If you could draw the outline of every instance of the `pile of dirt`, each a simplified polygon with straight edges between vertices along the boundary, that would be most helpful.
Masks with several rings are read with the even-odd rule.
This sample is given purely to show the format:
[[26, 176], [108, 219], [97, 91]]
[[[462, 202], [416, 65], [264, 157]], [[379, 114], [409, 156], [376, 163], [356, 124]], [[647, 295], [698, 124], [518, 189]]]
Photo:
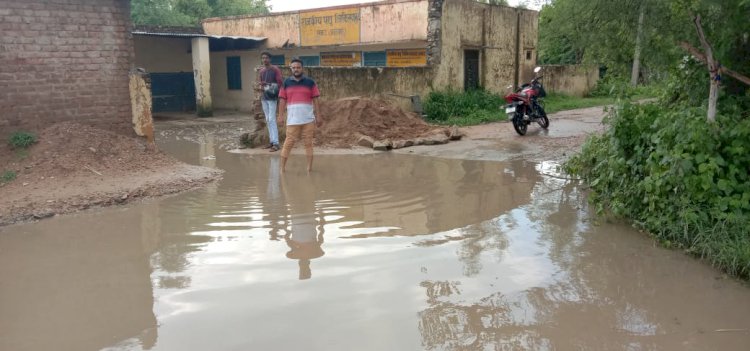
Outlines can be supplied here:
[[93, 207], [126, 202], [138, 197], [155, 196], [191, 188], [217, 178], [221, 171], [185, 164], [148, 146], [143, 139], [121, 135], [73, 122], [61, 122], [53, 125], [40, 132], [37, 138], [38, 142], [26, 150], [12, 150], [7, 146], [0, 148], [0, 172], [15, 172], [16, 179], [0, 184], [0, 225]]
[[415, 113], [406, 111], [385, 101], [359, 97], [354, 97], [328, 101], [321, 101], [320, 106], [324, 125], [316, 133], [316, 144], [323, 146], [338, 147], [353, 147], [362, 135], [370, 137], [376, 140], [403, 140], [417, 138], [433, 134], [446, 128], [432, 126], [423, 121], [421, 117]]
[[31, 176], [35, 177], [66, 176], [82, 173], [90, 174], [96, 171], [111, 173], [122, 170], [140, 172], [154, 168], [177, 164], [176, 160], [160, 152], [150, 152], [144, 140], [113, 133], [92, 127], [71, 122], [61, 122], [53, 125], [45, 129], [37, 136], [38, 142], [27, 151], [28, 155], [7, 153], [6, 156], [13, 156], [20, 181]]

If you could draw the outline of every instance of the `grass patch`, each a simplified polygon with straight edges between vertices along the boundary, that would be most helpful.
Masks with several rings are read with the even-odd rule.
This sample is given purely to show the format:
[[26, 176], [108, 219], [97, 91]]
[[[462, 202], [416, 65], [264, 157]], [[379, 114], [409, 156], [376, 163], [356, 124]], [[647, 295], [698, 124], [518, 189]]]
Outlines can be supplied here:
[[25, 149], [37, 142], [36, 134], [31, 133], [22, 131], [18, 131], [11, 134], [8, 142], [11, 147], [15, 149]]
[[505, 102], [501, 96], [492, 93], [480, 88], [466, 92], [454, 90], [440, 91], [434, 91], [429, 94], [424, 104], [424, 111], [427, 116], [427, 121], [435, 124], [467, 126], [491, 122], [507, 120], [507, 117], [503, 110]]
[[430, 120], [431, 123], [442, 125], [448, 125], [467, 126], [476, 125], [494, 122], [505, 121], [507, 120], [507, 116], [504, 111], [498, 108], [494, 111], [488, 110], [471, 111], [467, 116], [453, 116], [441, 121], [434, 121]]
[[0, 183], [6, 183], [15, 180], [17, 176], [16, 172], [11, 170], [7, 170], [0, 174]]
[[[424, 111], [427, 116], [427, 121], [433, 124], [467, 126], [493, 122], [506, 121], [508, 117], [504, 110], [506, 103], [502, 97], [482, 89], [478, 89], [466, 92], [453, 90], [430, 92], [424, 104]], [[577, 97], [560, 94], [549, 94], [542, 100], [545, 110], [549, 114], [561, 111], [598, 106], [611, 105], [624, 100], [635, 100], [652, 96], [648, 95], [649, 91], [644, 91], [640, 94], [595, 96], [587, 97]]]

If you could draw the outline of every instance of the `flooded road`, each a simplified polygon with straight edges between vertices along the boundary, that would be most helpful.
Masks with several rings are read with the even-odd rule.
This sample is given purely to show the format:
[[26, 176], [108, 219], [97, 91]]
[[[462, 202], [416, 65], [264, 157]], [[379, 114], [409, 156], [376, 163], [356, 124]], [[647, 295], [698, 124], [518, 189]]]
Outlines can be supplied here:
[[170, 142], [161, 147], [185, 161], [227, 170], [223, 180], [200, 190], [124, 206], [58, 217], [36, 223], [0, 228], [0, 350], [574, 350], [750, 350], [750, 288], [681, 253], [657, 248], [649, 238], [625, 225], [591, 222], [581, 187], [552, 174], [554, 166], [546, 163], [473, 161], [391, 154], [316, 156], [314, 173], [307, 176], [302, 156], [292, 156], [286, 175], [278, 174], [278, 155], [245, 155], [220, 152], [210, 140], [200, 145], [185, 141]]

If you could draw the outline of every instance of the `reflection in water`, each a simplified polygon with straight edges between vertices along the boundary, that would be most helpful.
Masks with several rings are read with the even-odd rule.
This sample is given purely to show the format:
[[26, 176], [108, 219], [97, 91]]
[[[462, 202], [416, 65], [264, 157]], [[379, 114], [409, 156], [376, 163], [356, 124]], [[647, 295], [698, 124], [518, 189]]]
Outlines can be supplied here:
[[315, 209], [317, 189], [313, 177], [309, 176], [298, 176], [288, 175], [282, 179], [284, 194], [290, 210], [289, 219], [291, 223], [291, 232], [284, 237], [290, 249], [286, 254], [288, 258], [298, 260], [299, 268], [299, 279], [303, 280], [311, 278], [310, 260], [323, 256], [324, 252], [321, 247], [323, 243], [324, 227], [322, 223], [318, 226], [318, 219], [324, 218]]
[[153, 289], [149, 278], [152, 272], [148, 257], [160, 243], [159, 231], [158, 208], [146, 204], [143, 212], [120, 209], [118, 215], [102, 220], [93, 216], [69, 216], [54, 218], [34, 224], [7, 227], [0, 231], [0, 350], [98, 350], [124, 339], [135, 337], [134, 342], [142, 349], [151, 349], [157, 341], [156, 317], [153, 312]]
[[[627, 227], [610, 224], [589, 225], [585, 199], [579, 187], [557, 177], [539, 176], [550, 171], [545, 164], [461, 161], [382, 154], [367, 156], [321, 156], [316, 159], [317, 171], [307, 177], [302, 161], [279, 176], [277, 155], [250, 156], [198, 150], [192, 143], [165, 146], [193, 164], [207, 161], [227, 172], [220, 182], [195, 191], [138, 204], [58, 218], [29, 225], [0, 228], [0, 350], [267, 350], [703, 350], [750, 350], [748, 332], [718, 333], [715, 329], [750, 329], [750, 290], [730, 280], [716, 279], [716, 272], [681, 254], [655, 248], [651, 241]], [[201, 153], [217, 157], [206, 161], [195, 156]]]
[[267, 217], [270, 228], [269, 235], [270, 240], [280, 240], [281, 232], [285, 223], [285, 219], [287, 215], [287, 209], [284, 203], [280, 186], [280, 157], [270, 157], [268, 164], [268, 172], [266, 192], [266, 198], [263, 202], [263, 215]]

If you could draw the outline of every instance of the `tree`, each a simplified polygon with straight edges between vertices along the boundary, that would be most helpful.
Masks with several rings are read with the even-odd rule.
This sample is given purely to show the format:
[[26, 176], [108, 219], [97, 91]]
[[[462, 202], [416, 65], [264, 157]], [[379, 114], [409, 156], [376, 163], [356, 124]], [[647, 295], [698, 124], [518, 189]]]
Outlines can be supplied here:
[[131, 5], [131, 17], [135, 25], [152, 25], [175, 26], [185, 26], [198, 25], [196, 19], [176, 10], [175, 9], [175, 4], [173, 0], [132, 0]]
[[208, 0], [208, 3], [212, 9], [212, 17], [219, 17], [254, 14], [267, 14], [270, 10], [265, 0]]
[[[599, 0], [555, 0], [543, 6], [540, 15], [540, 61], [547, 63], [559, 63], [564, 64], [590, 62], [603, 65], [616, 76], [640, 77], [643, 67], [658, 67], [668, 62], [672, 62], [677, 57], [674, 50], [664, 46], [671, 32], [665, 30], [670, 21], [664, 2], [657, 0], [623, 0], [619, 1]], [[647, 48], [659, 53], [656, 55], [641, 55]]]
[[265, 0], [131, 0], [131, 16], [134, 23], [138, 25], [187, 26], [199, 26], [201, 20], [211, 17], [219, 17], [254, 14], [266, 14], [271, 11]]

